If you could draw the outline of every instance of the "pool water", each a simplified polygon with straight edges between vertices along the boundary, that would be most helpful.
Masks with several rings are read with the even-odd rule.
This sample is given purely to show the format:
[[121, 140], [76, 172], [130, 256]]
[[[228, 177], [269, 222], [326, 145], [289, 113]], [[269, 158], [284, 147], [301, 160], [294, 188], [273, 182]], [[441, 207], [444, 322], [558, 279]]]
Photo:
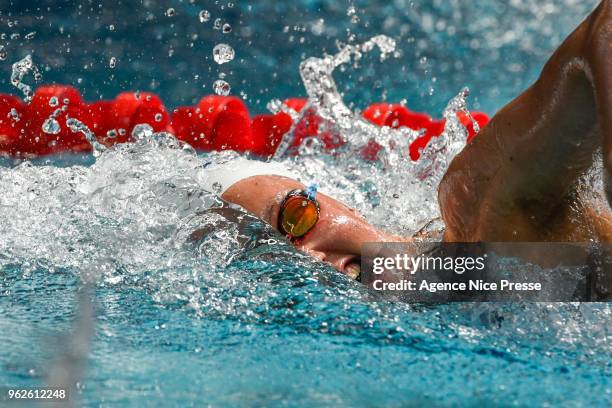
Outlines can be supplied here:
[[[3, 160], [0, 173], [0, 384], [18, 387], [74, 382], [73, 402], [89, 406], [609, 406], [612, 401], [610, 331], [611, 311], [608, 303], [469, 303], [429, 306], [404, 304], [383, 299], [323, 264], [301, 254], [255, 219], [248, 227], [272, 237], [247, 248], [238, 244], [238, 225], [193, 216], [199, 210], [218, 204], [218, 199], [202, 189], [208, 164], [231, 159], [232, 153], [197, 153], [168, 135], [157, 134], [92, 155], [54, 157], [22, 162]], [[243, 95], [252, 112], [265, 111], [268, 101], [322, 90], [300, 78], [299, 65], [306, 58], [338, 53], [336, 42], [359, 44], [380, 33], [395, 39], [400, 54], [380, 61], [378, 50], [334, 68], [339, 94], [348, 106], [331, 106], [355, 111], [376, 100], [405, 101], [409, 107], [441, 117], [445, 108], [465, 100], [459, 90], [469, 85], [468, 107], [493, 113], [534, 79], [546, 57], [595, 4], [582, 1], [438, 1], [346, 2], [305, 0], [293, 2], [155, 2], [13, 2], [2, 9], [7, 55], [0, 87], [10, 93], [10, 65], [28, 53], [42, 69], [43, 81], [75, 84], [88, 99], [108, 98], [125, 89], [155, 90], [170, 107], [192, 103], [210, 91], [222, 71], [234, 94]], [[408, 235], [437, 213], [435, 182], [465, 139], [465, 131], [449, 122], [439, 151], [440, 161], [410, 164], [398, 157], [385, 163], [364, 163], [348, 151], [338, 157], [307, 145], [299, 155], [276, 158], [359, 210], [379, 227]], [[236, 59], [219, 67], [212, 59], [212, 47], [221, 40], [235, 47]], [[216, 227], [197, 249], [185, 243], [186, 233], [204, 225]], [[356, 117], [350, 117], [348, 146], [359, 147], [359, 132], [369, 132]], [[233, 26], [229, 34], [212, 28], [216, 17]], [[212, 14], [203, 24], [198, 15], [204, 8]], [[109, 66], [110, 57], [118, 59], [114, 69]]]
[[[443, 0], [339, 1], [335, 0], [257, 1], [205, 1], [101, 0], [94, 2], [70, 0], [59, 2], [51, 0], [31, 1], [6, 0], [3, 4], [0, 20], [7, 59], [1, 65], [0, 92], [15, 92], [9, 81], [12, 63], [30, 53], [41, 67], [44, 81], [76, 85], [87, 100], [110, 98], [125, 90], [151, 90], [159, 94], [170, 108], [196, 103], [202, 95], [211, 93], [214, 80], [223, 72], [235, 95], [243, 95], [252, 112], [265, 112], [270, 99], [306, 96], [297, 67], [305, 57], [337, 52], [337, 43], [362, 42], [375, 35], [386, 34], [396, 39], [401, 57], [380, 65], [375, 59], [363, 61], [360, 69], [336, 73], [347, 101], [360, 108], [384, 99], [395, 102], [406, 99], [409, 107], [438, 116], [451, 96], [465, 85], [472, 89], [471, 108], [492, 114], [533, 81], [550, 54], [596, 4], [597, 0], [477, 0], [473, 1]], [[232, 63], [218, 65], [213, 61], [212, 49], [218, 43], [227, 43], [237, 51]], [[213, 27], [217, 18], [233, 27], [229, 34]], [[201, 10], [209, 11], [210, 19], [202, 24], [198, 16]], [[175, 9], [172, 17], [166, 16], [169, 8]], [[117, 60], [114, 69], [109, 66], [113, 57]]]

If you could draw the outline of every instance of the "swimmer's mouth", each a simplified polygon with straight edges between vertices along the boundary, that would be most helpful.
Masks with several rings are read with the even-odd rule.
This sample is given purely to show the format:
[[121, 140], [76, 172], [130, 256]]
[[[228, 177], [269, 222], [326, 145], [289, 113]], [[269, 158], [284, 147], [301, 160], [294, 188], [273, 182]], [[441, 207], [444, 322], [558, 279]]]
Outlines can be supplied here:
[[360, 258], [354, 258], [347, 263], [344, 268], [344, 273], [352, 279], [354, 280], [361, 281], [361, 262]]

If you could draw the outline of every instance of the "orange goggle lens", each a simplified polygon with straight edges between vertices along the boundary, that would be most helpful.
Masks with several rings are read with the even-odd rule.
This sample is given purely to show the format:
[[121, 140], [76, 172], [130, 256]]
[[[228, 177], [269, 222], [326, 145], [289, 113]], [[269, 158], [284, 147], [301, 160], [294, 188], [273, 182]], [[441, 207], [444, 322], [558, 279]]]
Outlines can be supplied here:
[[292, 238], [298, 238], [303, 236], [311, 230], [317, 223], [319, 216], [319, 209], [317, 203], [306, 196], [302, 191], [297, 192], [292, 192], [288, 194], [283, 203], [279, 215], [279, 226], [281, 230]]

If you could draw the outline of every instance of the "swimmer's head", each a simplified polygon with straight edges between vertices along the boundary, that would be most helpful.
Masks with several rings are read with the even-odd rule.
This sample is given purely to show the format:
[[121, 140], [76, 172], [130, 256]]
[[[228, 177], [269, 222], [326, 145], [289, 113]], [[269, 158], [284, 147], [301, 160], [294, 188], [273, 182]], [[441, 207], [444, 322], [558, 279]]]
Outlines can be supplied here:
[[[359, 272], [359, 268], [361, 245], [366, 242], [397, 241], [402, 239], [376, 229], [362, 216], [355, 210], [330, 197], [320, 193], [316, 193], [316, 200], [319, 206], [320, 212], [316, 225], [302, 237], [292, 240], [298, 249], [316, 258], [328, 263], [341, 272], [355, 278]], [[289, 192], [296, 190], [309, 191], [304, 185], [292, 179], [280, 176], [254, 176], [238, 181], [222, 194], [222, 198], [228, 201], [239, 205], [280, 231], [279, 222], [279, 213], [282, 204]]]

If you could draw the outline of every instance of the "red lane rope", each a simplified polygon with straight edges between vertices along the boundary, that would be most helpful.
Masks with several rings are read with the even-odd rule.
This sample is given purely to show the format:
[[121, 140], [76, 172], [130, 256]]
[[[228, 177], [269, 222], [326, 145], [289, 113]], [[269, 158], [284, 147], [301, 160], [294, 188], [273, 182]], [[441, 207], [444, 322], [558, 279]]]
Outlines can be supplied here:
[[[30, 104], [25, 104], [16, 96], [0, 93], [0, 154], [12, 157], [35, 157], [67, 152], [91, 152], [91, 146], [81, 133], [74, 133], [65, 125], [66, 117], [75, 118], [87, 125], [101, 143], [108, 146], [129, 141], [133, 129], [137, 124], [148, 123], [156, 132], [168, 131], [200, 151], [229, 150], [252, 153], [264, 157], [273, 155], [283, 136], [292, 126], [291, 117], [285, 113], [257, 115], [252, 117], [243, 101], [237, 97], [210, 95], [203, 97], [196, 106], [178, 107], [170, 114], [158, 96], [147, 92], [125, 92], [118, 95], [115, 99], [86, 103], [75, 88], [62, 85], [50, 85], [37, 88]], [[404, 126], [414, 129], [425, 129], [426, 133], [410, 145], [409, 156], [415, 161], [431, 138], [439, 136], [444, 128], [445, 119], [434, 119], [428, 115], [412, 111], [399, 104], [377, 103], [369, 106], [362, 115], [371, 122], [380, 126], [400, 127]], [[326, 148], [331, 149], [343, 143], [327, 132], [318, 132], [321, 120], [313, 111], [308, 111], [295, 130], [291, 147], [297, 147], [306, 138], [319, 137]], [[365, 159], [374, 160], [381, 146], [373, 141], [361, 151]], [[476, 134], [473, 124], [465, 114], [458, 113], [459, 118], [468, 131], [468, 141]], [[284, 101], [287, 106], [297, 111], [302, 111], [307, 99], [294, 98]], [[484, 112], [473, 112], [472, 116], [482, 129], [490, 119]], [[52, 116], [60, 126], [50, 132], [48, 125], [43, 132], [44, 123]]]

